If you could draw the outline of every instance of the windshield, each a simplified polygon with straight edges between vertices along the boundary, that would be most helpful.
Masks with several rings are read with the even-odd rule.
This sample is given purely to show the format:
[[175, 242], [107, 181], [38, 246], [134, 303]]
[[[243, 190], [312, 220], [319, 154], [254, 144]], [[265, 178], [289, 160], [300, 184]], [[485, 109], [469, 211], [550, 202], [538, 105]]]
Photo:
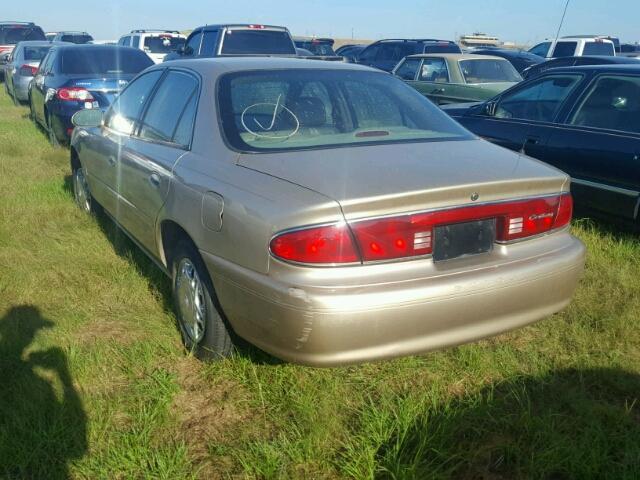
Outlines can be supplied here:
[[48, 46], [25, 46], [23, 55], [25, 61], [38, 61], [42, 60], [48, 51], [52, 47]]
[[488, 59], [475, 59], [473, 60], [463, 60], [459, 62], [462, 73], [466, 83], [471, 84], [476, 84], [502, 82], [518, 82], [523, 79], [512, 64], [506, 60]]
[[46, 40], [44, 33], [39, 27], [9, 26], [0, 26], [0, 44], [9, 45], [14, 45], [22, 41], [29, 41]]
[[384, 73], [340, 70], [289, 70], [243, 72], [228, 74], [222, 77], [218, 94], [218, 100], [224, 133], [231, 145], [238, 150], [245, 151], [295, 150], [359, 144], [469, 139], [471, 135], [423, 96], [400, 80]]
[[144, 41], [144, 49], [150, 53], [169, 53], [177, 50], [181, 46], [185, 45], [185, 39], [168, 35], [161, 35], [159, 36], [147, 37]]
[[94, 40], [90, 35], [84, 34], [64, 34], [60, 37], [62, 42], [67, 42], [77, 44], [85, 44]]
[[294, 45], [288, 32], [279, 30], [241, 29], [231, 29], [226, 31], [223, 42], [221, 54], [234, 55], [260, 54], [267, 55], [271, 54], [290, 55], [296, 55]]
[[136, 74], [153, 64], [153, 62], [143, 51], [112, 47], [77, 47], [63, 51], [61, 73], [70, 74]]

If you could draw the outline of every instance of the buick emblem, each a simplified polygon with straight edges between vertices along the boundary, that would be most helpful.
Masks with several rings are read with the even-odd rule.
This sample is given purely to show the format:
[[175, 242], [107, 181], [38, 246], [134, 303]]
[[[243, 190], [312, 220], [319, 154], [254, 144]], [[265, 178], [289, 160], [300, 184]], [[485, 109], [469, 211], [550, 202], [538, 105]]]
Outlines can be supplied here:
[[471, 197], [470, 197], [472, 201], [477, 201], [479, 198], [479, 194], [477, 192], [473, 192], [475, 193], [472, 193]]

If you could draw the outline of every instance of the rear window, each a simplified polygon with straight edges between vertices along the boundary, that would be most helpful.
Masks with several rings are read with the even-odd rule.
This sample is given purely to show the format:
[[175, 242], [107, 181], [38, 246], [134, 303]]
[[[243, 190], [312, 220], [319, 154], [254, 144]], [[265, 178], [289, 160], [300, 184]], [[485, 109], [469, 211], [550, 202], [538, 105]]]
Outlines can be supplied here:
[[146, 37], [144, 41], [144, 50], [153, 53], [169, 53], [177, 50], [180, 46], [184, 46], [185, 42], [184, 38], [169, 36], [161, 36]]
[[94, 40], [90, 35], [82, 34], [64, 34], [60, 37], [62, 42], [67, 42], [77, 44], [85, 44]]
[[9, 45], [14, 45], [22, 41], [31, 41], [46, 40], [44, 33], [40, 27], [10, 26], [0, 26], [0, 44]]
[[231, 30], [227, 30], [224, 36], [221, 53], [229, 55], [272, 54], [297, 55], [293, 43], [289, 34], [285, 31], [250, 29], [235, 29]]
[[120, 48], [102, 48], [90, 47], [88, 48], [78, 47], [75, 49], [64, 50], [62, 56], [62, 65], [61, 69], [63, 73], [70, 74], [135, 74], [154, 64], [152, 60], [145, 54], [139, 50]]
[[221, 78], [218, 94], [218, 101], [224, 135], [233, 147], [242, 151], [280, 151], [362, 144], [467, 139], [472, 138], [470, 134], [423, 96], [400, 80], [386, 73], [351, 71], [290, 69], [286, 70], [242, 72], [227, 74]]
[[583, 55], [609, 56], [615, 56], [615, 51], [613, 43], [604, 42], [587, 42], [585, 45]]
[[446, 42], [442, 42], [440, 43], [426, 44], [423, 49], [423, 53], [458, 53], [456, 54], [462, 53], [460, 48], [457, 44]]
[[523, 79], [510, 62], [506, 60], [482, 59], [474, 59], [472, 60], [464, 60], [459, 62], [462, 73], [466, 83], [473, 84], [477, 84], [499, 82], [518, 82]]
[[574, 56], [576, 51], [577, 46], [577, 42], [558, 42], [555, 47], [552, 57], [555, 58]]
[[23, 55], [25, 61], [38, 61], [42, 60], [47, 53], [51, 47], [49, 46], [25, 46]]

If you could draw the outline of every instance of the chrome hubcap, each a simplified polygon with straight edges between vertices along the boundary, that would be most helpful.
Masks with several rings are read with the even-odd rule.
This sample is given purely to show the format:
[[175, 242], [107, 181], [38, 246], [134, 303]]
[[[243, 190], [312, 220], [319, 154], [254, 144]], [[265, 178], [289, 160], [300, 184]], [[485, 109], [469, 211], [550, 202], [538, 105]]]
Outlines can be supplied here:
[[79, 205], [81, 209], [89, 213], [91, 209], [90, 200], [90, 196], [85, 176], [82, 168], [78, 168], [75, 172], [74, 177], [74, 191], [77, 204]]
[[205, 328], [205, 320], [206, 310], [203, 285], [194, 266], [190, 260], [185, 258], [178, 264], [176, 283], [177, 300], [179, 305], [180, 319], [187, 335], [194, 344], [198, 344], [203, 339]]

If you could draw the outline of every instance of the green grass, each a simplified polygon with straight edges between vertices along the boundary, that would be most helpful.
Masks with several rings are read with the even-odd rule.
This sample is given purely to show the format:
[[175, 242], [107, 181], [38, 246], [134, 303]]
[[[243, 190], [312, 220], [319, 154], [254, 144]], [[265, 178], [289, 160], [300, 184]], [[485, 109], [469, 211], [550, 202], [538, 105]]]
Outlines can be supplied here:
[[86, 217], [74, 206], [69, 187], [68, 151], [49, 147], [45, 136], [26, 119], [26, 108], [15, 108], [2, 93], [0, 103], [0, 478], [268, 478], [292, 478], [633, 479], [640, 478], [640, 250], [639, 237], [586, 221], [578, 221], [573, 228], [589, 249], [587, 270], [570, 308], [533, 326], [485, 341], [423, 356], [339, 369], [312, 369], [278, 362], [256, 350], [244, 349], [234, 358], [216, 364], [202, 364], [183, 352], [171, 310], [169, 281], [106, 220]]

